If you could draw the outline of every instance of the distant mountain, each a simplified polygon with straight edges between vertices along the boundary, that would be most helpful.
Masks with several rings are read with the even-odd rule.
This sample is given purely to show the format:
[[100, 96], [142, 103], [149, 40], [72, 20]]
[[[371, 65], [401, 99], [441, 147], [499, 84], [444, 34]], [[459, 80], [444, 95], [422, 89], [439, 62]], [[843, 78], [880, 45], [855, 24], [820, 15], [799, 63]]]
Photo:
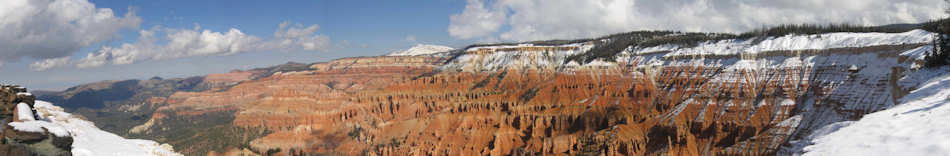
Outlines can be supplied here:
[[455, 49], [447, 46], [436, 45], [418, 44], [406, 50], [393, 52], [385, 56], [408, 56], [425, 55], [438, 53], [451, 51]]

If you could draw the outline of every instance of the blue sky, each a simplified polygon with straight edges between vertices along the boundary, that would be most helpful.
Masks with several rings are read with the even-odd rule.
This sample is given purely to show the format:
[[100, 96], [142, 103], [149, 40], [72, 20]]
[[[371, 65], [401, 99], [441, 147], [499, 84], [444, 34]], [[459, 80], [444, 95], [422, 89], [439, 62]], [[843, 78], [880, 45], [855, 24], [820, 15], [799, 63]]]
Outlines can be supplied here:
[[[325, 61], [336, 58], [354, 56], [378, 55], [410, 47], [420, 43], [453, 46], [463, 46], [470, 41], [453, 39], [446, 33], [445, 29], [449, 23], [448, 16], [466, 5], [464, 1], [446, 0], [434, 0], [423, 3], [402, 3], [398, 1], [350, 0], [342, 1], [281, 1], [277, 2], [249, 0], [221, 1], [161, 0], [90, 0], [98, 8], [111, 8], [117, 16], [126, 14], [130, 7], [142, 20], [140, 28], [145, 29], [155, 26], [189, 29], [199, 25], [203, 29], [215, 31], [226, 31], [231, 28], [236, 28], [247, 34], [262, 36], [270, 36], [278, 28], [278, 24], [286, 21], [308, 25], [319, 24], [318, 34], [329, 36], [332, 47], [324, 51], [291, 51], [281, 52], [267, 51], [249, 52], [226, 56], [203, 56], [179, 59], [151, 61], [126, 65], [82, 69], [70, 68], [60, 68], [43, 71], [32, 71], [27, 69], [31, 62], [26, 60], [7, 64], [0, 68], [0, 82], [26, 85], [31, 88], [46, 89], [62, 89], [79, 84], [104, 80], [145, 79], [153, 76], [170, 77], [184, 77], [214, 73], [227, 72], [233, 69], [246, 69], [274, 65], [291, 61], [307, 63]], [[122, 43], [134, 42], [138, 35], [137, 30], [122, 30], [116, 39], [100, 44], [115, 46]], [[80, 58], [101, 47], [89, 46], [72, 55]], [[417, 41], [406, 41], [407, 36], [414, 36]]]
[[828, 1], [768, 0], [724, 1], [692, 0], [463, 0], [283, 0], [279, 1], [235, 0], [9, 0], [0, 2], [0, 83], [20, 84], [29, 88], [59, 90], [80, 84], [105, 80], [146, 79], [155, 76], [168, 78], [193, 76], [275, 65], [290, 61], [306, 63], [325, 61], [343, 57], [379, 55], [421, 44], [445, 45], [458, 48], [477, 42], [504, 42], [595, 37], [615, 33], [639, 30], [664, 30], [726, 32], [741, 32], [767, 25], [813, 23], [848, 23], [862, 25], [879, 25], [897, 23], [915, 23], [944, 17], [940, 0], [850, 0]]
[[[243, 0], [198, 1], [188, 0], [89, 0], [99, 7], [113, 9], [118, 14], [125, 14], [129, 6], [133, 7], [139, 17], [143, 18], [142, 27], [157, 25], [176, 28], [191, 28], [197, 23], [203, 28], [222, 31], [231, 28], [238, 28], [246, 33], [264, 36], [274, 32], [279, 23], [286, 21], [308, 25], [317, 23], [320, 27], [319, 32], [339, 41], [346, 40], [356, 43], [372, 43], [375, 50], [392, 50], [411, 46], [406, 43], [391, 42], [402, 40], [408, 35], [414, 35], [419, 39], [434, 42], [451, 42], [450, 37], [444, 30], [449, 25], [448, 16], [459, 11], [465, 6], [465, 1], [451, 0], [425, 0], [418, 3], [405, 3], [414, 1], [361, 0], [293, 0], [271, 1]], [[380, 52], [368, 52], [364, 54], [377, 54]]]

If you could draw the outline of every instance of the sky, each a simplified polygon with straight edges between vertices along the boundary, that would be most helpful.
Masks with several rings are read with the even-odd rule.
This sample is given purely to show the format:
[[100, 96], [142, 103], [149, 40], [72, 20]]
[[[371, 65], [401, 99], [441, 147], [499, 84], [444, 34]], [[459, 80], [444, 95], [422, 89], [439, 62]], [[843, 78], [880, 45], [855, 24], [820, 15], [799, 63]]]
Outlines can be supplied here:
[[59, 90], [81, 84], [105, 80], [145, 79], [157, 76], [166, 78], [185, 77], [275, 65], [292, 61], [305, 63], [320, 62], [344, 57], [380, 55], [422, 44], [444, 45], [457, 48], [475, 43], [584, 38], [637, 30], [668, 30], [736, 33], [772, 25], [809, 23], [813, 24], [844, 23], [863, 25], [881, 25], [899, 23], [918, 23], [944, 17], [942, 0], [667, 0], [394, 0], [283, 0], [279, 1], [235, 0], [5, 0], [0, 3], [0, 83], [22, 85], [32, 89]]

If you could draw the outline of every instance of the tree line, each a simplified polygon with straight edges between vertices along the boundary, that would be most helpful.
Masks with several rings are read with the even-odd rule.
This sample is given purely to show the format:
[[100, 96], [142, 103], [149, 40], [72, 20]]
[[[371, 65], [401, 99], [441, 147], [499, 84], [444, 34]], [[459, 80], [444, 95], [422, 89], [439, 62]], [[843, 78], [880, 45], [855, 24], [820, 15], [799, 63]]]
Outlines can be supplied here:
[[[926, 27], [936, 33], [935, 34], [934, 40], [932, 43], [933, 47], [931, 53], [925, 57], [925, 67], [937, 67], [941, 66], [950, 65], [950, 36], [947, 35], [950, 34], [950, 20], [946, 19], [930, 22], [931, 24]], [[943, 11], [950, 16], [950, 0], [944, 0], [949, 7]]]

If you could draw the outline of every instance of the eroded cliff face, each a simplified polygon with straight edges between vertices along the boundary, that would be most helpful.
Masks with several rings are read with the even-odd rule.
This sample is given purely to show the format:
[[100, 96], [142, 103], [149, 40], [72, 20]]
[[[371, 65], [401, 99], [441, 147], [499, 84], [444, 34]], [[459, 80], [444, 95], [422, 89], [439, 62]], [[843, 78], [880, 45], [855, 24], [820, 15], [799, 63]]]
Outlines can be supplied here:
[[[336, 140], [320, 139], [320, 130], [333, 130], [334, 126], [342, 126], [345, 119], [356, 115], [364, 106], [351, 101], [352, 97], [366, 90], [378, 90], [391, 84], [406, 81], [434, 71], [445, 59], [441, 57], [411, 57], [393, 56], [391, 57], [369, 57], [340, 59], [329, 62], [313, 64], [308, 71], [286, 72], [277, 72], [272, 75], [235, 85], [224, 91], [184, 92], [177, 92], [166, 98], [156, 98], [155, 103], [164, 107], [158, 108], [147, 123], [137, 126], [135, 133], [144, 135], [166, 134], [176, 129], [165, 123], [168, 119], [207, 120], [209, 114], [219, 113], [215, 116], [237, 127], [256, 128], [264, 128], [270, 133], [259, 140], [253, 137], [240, 139], [246, 144], [236, 148], [250, 148], [265, 154], [268, 150], [285, 149], [281, 152], [287, 152], [291, 149], [312, 149], [308, 146], [324, 142], [332, 142]], [[182, 149], [186, 153], [198, 154], [196, 150]]]
[[586, 58], [589, 62], [570, 59], [612, 42], [607, 40], [547, 45], [476, 46], [447, 55], [390, 56], [346, 58], [311, 65], [309, 69], [274, 73], [268, 76], [246, 79], [218, 90], [182, 91], [149, 99], [150, 104], [157, 107], [147, 122], [138, 125], [132, 135], [159, 136], [173, 133], [204, 134], [210, 132], [180, 131], [182, 126], [204, 127], [208, 130], [226, 130], [229, 137], [220, 142], [239, 142], [210, 149], [202, 149], [180, 144], [217, 143], [200, 137], [168, 137], [163, 139], [189, 154], [254, 152], [261, 154], [283, 154], [403, 155], [418, 154], [447, 155], [504, 154], [608, 154], [640, 155], [649, 154], [702, 155], [749, 154], [753, 155], [798, 153], [809, 141], [804, 137], [818, 128], [834, 122], [859, 119], [865, 114], [895, 105], [895, 100], [920, 83], [907, 78], [908, 72], [914, 72], [920, 57], [928, 48], [929, 32], [913, 31], [905, 33], [794, 35], [753, 40], [731, 40], [702, 43], [692, 47], [671, 44], [652, 47], [629, 47], [609, 57]]

